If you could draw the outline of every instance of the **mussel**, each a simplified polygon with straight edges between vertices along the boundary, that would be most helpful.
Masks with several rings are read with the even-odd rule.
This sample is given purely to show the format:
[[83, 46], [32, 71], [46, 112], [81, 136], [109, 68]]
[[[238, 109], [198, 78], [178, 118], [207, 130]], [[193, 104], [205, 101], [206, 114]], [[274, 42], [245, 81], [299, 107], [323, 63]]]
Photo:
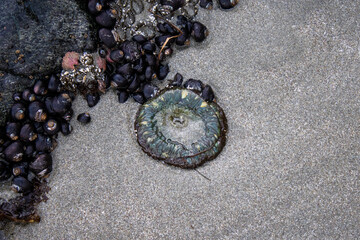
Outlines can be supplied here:
[[47, 118], [47, 113], [46, 113], [44, 104], [38, 101], [31, 102], [28, 108], [28, 110], [29, 118], [33, 121], [40, 122], [44, 122]]
[[18, 140], [20, 134], [21, 124], [17, 122], [10, 122], [9, 124], [8, 122], [5, 128], [6, 134], [12, 141]]
[[24, 146], [20, 141], [16, 141], [12, 143], [4, 150], [4, 154], [7, 160], [13, 162], [18, 162], [22, 160], [23, 159], [24, 151]]
[[87, 112], [83, 113], [82, 113], [77, 116], [77, 120], [82, 123], [86, 124], [90, 122], [91, 121], [91, 117], [89, 113]]
[[26, 108], [24, 104], [20, 103], [15, 103], [11, 108], [11, 115], [12, 119], [17, 120], [23, 120], [25, 118], [26, 114]]
[[12, 188], [15, 192], [20, 193], [30, 193], [33, 188], [33, 184], [25, 178], [22, 176], [18, 176], [14, 178], [12, 182]]
[[44, 177], [49, 174], [52, 170], [52, 158], [50, 154], [45, 153], [37, 156], [36, 159], [29, 164], [29, 170], [30, 170], [36, 174], [37, 176], [41, 178]]
[[37, 137], [37, 134], [35, 130], [33, 125], [29, 123], [23, 125], [20, 131], [20, 140], [24, 142], [30, 142], [34, 141]]

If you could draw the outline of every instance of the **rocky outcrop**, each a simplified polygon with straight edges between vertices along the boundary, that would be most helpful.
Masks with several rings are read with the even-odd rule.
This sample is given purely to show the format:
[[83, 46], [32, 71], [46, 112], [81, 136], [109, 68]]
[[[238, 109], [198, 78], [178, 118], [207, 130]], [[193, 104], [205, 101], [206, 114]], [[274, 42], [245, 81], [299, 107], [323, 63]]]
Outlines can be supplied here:
[[93, 30], [91, 22], [83, 8], [78, 5], [77, 1], [67, 0], [58, 1], [46, 0], [25, 0], [21, 1], [9, 0], [2, 0], [0, 7], [2, 14], [0, 17], [0, 92], [1, 96], [0, 105], [1, 113], [0, 126], [3, 122], [4, 109], [10, 105], [12, 93], [32, 84], [32, 77], [36, 78], [42, 77], [53, 72], [61, 70], [61, 60], [65, 53], [69, 51], [92, 51], [96, 46], [95, 40], [96, 34]]

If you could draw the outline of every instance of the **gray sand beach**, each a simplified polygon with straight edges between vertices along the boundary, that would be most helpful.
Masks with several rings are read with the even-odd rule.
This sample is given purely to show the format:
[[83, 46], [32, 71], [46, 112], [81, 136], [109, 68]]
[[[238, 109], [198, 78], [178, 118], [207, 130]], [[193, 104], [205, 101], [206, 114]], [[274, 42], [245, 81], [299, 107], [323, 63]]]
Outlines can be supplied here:
[[74, 132], [67, 137], [59, 136], [58, 145], [53, 154], [54, 169], [49, 179], [50, 190], [48, 202], [39, 204], [40, 223], [27, 225], [8, 223], [4, 231], [6, 239], [234, 239], [357, 239], [360, 235], [360, 80], [360, 1], [339, 1], [242, 0], [233, 11], [201, 10], [198, 17], [211, 31], [205, 43], [179, 51], [169, 60], [171, 71], [169, 79], [178, 71], [186, 78], [200, 79], [214, 88], [218, 103], [225, 111], [229, 127], [226, 145], [220, 156], [197, 169], [210, 180], [193, 170], [185, 170], [166, 165], [147, 156], [137, 143], [133, 128], [134, 118], [139, 105], [131, 100], [125, 104], [118, 104], [116, 93], [110, 92], [102, 97], [98, 105], [90, 109], [83, 98], [78, 97], [74, 104], [75, 115], [89, 110], [93, 121], [85, 127], [73, 119]]

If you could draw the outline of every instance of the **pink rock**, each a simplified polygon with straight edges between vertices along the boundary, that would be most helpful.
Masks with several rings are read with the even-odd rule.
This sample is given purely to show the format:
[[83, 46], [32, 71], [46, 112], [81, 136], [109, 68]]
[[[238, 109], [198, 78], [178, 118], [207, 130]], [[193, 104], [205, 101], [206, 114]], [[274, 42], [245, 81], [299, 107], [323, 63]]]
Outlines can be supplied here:
[[111, 63], [115, 62], [110, 58], [110, 52], [109, 50], [106, 56], [106, 61], [110, 62]]
[[79, 53], [75, 52], [67, 52], [63, 58], [62, 63], [62, 68], [65, 70], [72, 70], [76, 68], [74, 66], [79, 64]]
[[106, 61], [103, 57], [102, 59], [97, 53], [94, 58], [95, 58], [95, 62], [97, 67], [98, 67], [104, 71], [106, 70]]

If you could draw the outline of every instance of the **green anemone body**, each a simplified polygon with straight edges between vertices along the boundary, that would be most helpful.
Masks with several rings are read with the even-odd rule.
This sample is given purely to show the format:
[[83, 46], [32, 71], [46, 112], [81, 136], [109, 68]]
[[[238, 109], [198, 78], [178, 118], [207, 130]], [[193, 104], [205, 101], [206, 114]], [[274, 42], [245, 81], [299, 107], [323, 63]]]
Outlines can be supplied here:
[[186, 89], [179, 88], [175, 89], [167, 89], [141, 106], [136, 116], [135, 125], [135, 131], [137, 135], [137, 139], [144, 152], [156, 159], [161, 160], [169, 164], [175, 165], [184, 168], [194, 168], [209, 160], [214, 159], [221, 151], [225, 144], [227, 127], [225, 114], [221, 108], [214, 102], [206, 102], [196, 92]]

